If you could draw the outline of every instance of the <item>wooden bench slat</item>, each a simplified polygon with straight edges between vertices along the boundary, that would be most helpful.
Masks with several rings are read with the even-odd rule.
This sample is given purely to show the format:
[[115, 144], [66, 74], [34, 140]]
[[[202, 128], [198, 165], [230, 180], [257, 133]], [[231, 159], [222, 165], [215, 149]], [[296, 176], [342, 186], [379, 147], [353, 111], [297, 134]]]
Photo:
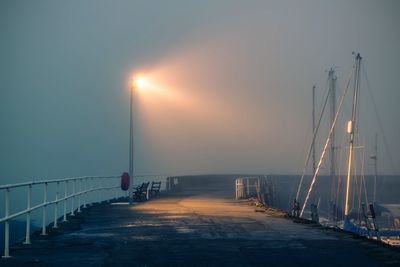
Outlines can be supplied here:
[[147, 190], [150, 182], [143, 182], [141, 186], [137, 187], [134, 192], [134, 200], [140, 201], [145, 200], [146, 200], [147, 196]]
[[160, 192], [161, 185], [161, 181], [157, 182], [152, 181], [151, 187], [149, 191], [150, 196], [152, 197], [158, 195]]

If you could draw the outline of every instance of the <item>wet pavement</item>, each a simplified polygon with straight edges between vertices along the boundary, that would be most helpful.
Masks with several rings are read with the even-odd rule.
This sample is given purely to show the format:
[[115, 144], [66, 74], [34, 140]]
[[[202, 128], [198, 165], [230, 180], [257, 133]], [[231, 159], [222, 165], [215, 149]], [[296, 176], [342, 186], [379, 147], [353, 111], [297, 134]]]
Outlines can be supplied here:
[[211, 195], [188, 195], [164, 196], [142, 203], [138, 203], [130, 206], [123, 202], [90, 207], [50, 234], [46, 237], [36, 236], [31, 245], [15, 244], [11, 252], [13, 258], [0, 260], [0, 266], [168, 266], [386, 266], [400, 266], [400, 251], [369, 240], [360, 239], [348, 234], [323, 228], [316, 225], [296, 223], [279, 211], [257, 207], [248, 201], [236, 201], [230, 198]]

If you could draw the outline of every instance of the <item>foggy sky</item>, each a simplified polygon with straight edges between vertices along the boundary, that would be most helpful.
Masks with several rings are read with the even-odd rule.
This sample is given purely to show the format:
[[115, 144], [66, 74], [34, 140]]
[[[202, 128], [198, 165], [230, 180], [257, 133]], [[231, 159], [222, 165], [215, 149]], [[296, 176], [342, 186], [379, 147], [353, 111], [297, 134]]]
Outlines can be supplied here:
[[[400, 161], [400, 119], [398, 71], [400, 36], [400, 3], [396, 1], [180, 1], [12, 1], [2, 0], [0, 4], [0, 183], [32, 179], [73, 176], [118, 174], [128, 169], [129, 115], [129, 79], [136, 71], [147, 75], [160, 88], [160, 92], [135, 95], [135, 174], [244, 173], [300, 173], [311, 137], [311, 87], [316, 83], [318, 107], [322, 99], [329, 67], [337, 67], [338, 95], [342, 92], [354, 60], [353, 51], [361, 53], [395, 165]], [[372, 153], [375, 131], [379, 140], [379, 169], [381, 173], [393, 174], [382, 140], [366, 84], [364, 79], [361, 86], [360, 142], [365, 146], [366, 172], [372, 171], [368, 157]], [[351, 98], [346, 103], [337, 131], [344, 132], [344, 122], [350, 115]], [[326, 137], [327, 121], [319, 140], [318, 156]], [[347, 138], [338, 134], [338, 143], [345, 145]]]

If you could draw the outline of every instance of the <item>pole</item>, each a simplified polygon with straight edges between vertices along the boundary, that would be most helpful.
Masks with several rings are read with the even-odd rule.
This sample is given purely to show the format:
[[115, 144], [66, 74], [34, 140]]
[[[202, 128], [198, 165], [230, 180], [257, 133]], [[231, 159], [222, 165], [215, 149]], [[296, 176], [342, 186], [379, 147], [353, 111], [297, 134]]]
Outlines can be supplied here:
[[31, 210], [30, 212], [31, 206], [31, 202], [32, 202], [31, 198], [32, 192], [31, 194], [32, 188], [32, 184], [29, 184], [28, 188], [27, 201], [27, 210], [28, 210], [26, 218], [26, 233], [25, 240], [24, 244], [30, 244], [30, 233], [31, 215]]
[[67, 220], [67, 197], [68, 185], [68, 181], [65, 181], [64, 184], [64, 205], [63, 220], [65, 223]]
[[[332, 68], [330, 71], [330, 80], [331, 100], [331, 124], [333, 123], [336, 113], [336, 109], [335, 104], [336, 106], [335, 87], [335, 82], [334, 71]], [[332, 131], [331, 139], [331, 143], [330, 147], [331, 153], [331, 161], [330, 172], [332, 181], [332, 183], [334, 178], [335, 172], [335, 130]]]
[[312, 118], [313, 136], [312, 144], [313, 152], [312, 150], [313, 164], [313, 174], [315, 173], [316, 169], [316, 162], [315, 145], [315, 130], [316, 132], [315, 123], [315, 91], [316, 87], [315, 84], [312, 88], [312, 103], [313, 107], [312, 112]]
[[10, 257], [9, 252], [9, 219], [8, 219], [10, 211], [10, 189], [8, 188], [6, 188], [5, 195], [5, 218], [7, 218], [5, 222], [5, 227], [4, 250], [4, 256], [2, 257], [6, 258]]
[[374, 155], [371, 157], [374, 161], [374, 189], [373, 187], [374, 192], [373, 193], [374, 203], [376, 203], [377, 199], [377, 164], [378, 154], [377, 156], [378, 150], [378, 146], [377, 142], [378, 142], [377, 138], [378, 138], [376, 133], [375, 136], [375, 140]]
[[358, 96], [360, 85], [359, 79], [360, 71], [361, 58], [360, 54], [357, 54], [355, 62], [355, 74], [354, 85], [353, 100], [352, 117], [348, 124], [347, 130], [350, 135], [349, 146], [348, 166], [346, 184], [345, 207], [345, 217], [347, 217], [349, 213], [349, 196], [350, 186], [351, 172], [353, 156], [354, 136], [356, 124], [355, 121], [357, 114], [358, 100]]
[[83, 208], [86, 208], [87, 207], [86, 202], [87, 204], [87, 182], [88, 178], [86, 177], [85, 176], [84, 183], [84, 188], [83, 203]]
[[56, 200], [54, 208], [54, 223], [53, 228], [58, 228], [58, 221], [57, 223], [58, 215], [58, 205], [59, 201], [58, 203], [59, 197], [59, 182], [57, 182], [56, 187]]
[[134, 93], [135, 87], [133, 83], [134, 81], [132, 80], [131, 94], [130, 101], [130, 131], [129, 152], [129, 174], [130, 178], [129, 189], [129, 203], [132, 204], [133, 202], [133, 185], [134, 177], [133, 179], [134, 171], [134, 167], [133, 163], [134, 159], [134, 153], [133, 148], [134, 144], [133, 131], [134, 133], [133, 122], [133, 103]]
[[44, 205], [42, 209], [42, 230], [41, 235], [47, 235], [46, 230], [46, 219], [47, 215], [46, 211], [47, 205], [47, 188], [48, 184], [46, 182], [44, 186], [44, 190], [43, 201]]
[[72, 183], [72, 188], [71, 203], [71, 210], [70, 214], [71, 216], [75, 216], [74, 211], [74, 207], [75, 191], [75, 180], [73, 180]]
[[82, 179], [79, 179], [78, 181], [77, 179], [77, 183], [79, 180], [79, 186], [78, 193], [79, 191], [78, 200], [78, 211], [76, 212], [80, 213], [81, 211], [81, 204], [82, 188]]
[[[313, 167], [313, 171], [312, 176], [314, 176], [316, 171], [316, 155], [315, 142], [316, 134], [315, 136], [316, 131], [315, 124], [315, 90], [316, 86], [314, 84], [313, 89], [313, 96], [312, 102], [313, 100], [312, 120], [313, 136], [312, 143], [312, 147]], [[298, 202], [298, 199], [297, 200]]]
[[[335, 201], [336, 195], [336, 177], [335, 171], [336, 167], [335, 156], [335, 128], [333, 128], [333, 130], [331, 134], [330, 155], [330, 165], [331, 187], [331, 207], [332, 211], [331, 215], [333, 216], [333, 219], [335, 219], [335, 209], [336, 211], [334, 204], [336, 204], [336, 199]], [[332, 67], [329, 71], [329, 79], [331, 103], [331, 118], [330, 122], [331, 126], [334, 122], [336, 113], [336, 81], [335, 72], [333, 68]]]

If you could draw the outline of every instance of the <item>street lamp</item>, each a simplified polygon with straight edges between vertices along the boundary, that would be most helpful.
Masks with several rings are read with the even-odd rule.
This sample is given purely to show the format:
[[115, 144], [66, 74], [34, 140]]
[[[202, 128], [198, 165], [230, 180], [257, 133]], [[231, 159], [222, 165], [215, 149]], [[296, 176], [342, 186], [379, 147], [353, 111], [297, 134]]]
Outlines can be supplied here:
[[133, 148], [134, 144], [133, 133], [134, 129], [133, 128], [133, 100], [135, 88], [136, 87], [135, 80], [136, 79], [132, 78], [130, 92], [131, 90], [130, 101], [130, 133], [129, 138], [130, 136], [129, 145], [129, 174], [130, 178], [129, 187], [129, 204], [132, 204], [133, 200], [133, 170], [134, 167], [133, 162], [134, 155], [133, 152], [134, 152]]
[[133, 115], [134, 107], [133, 108], [134, 100], [134, 96], [137, 90], [145, 88], [147, 85], [147, 80], [143, 77], [139, 77], [135, 78], [133, 77], [131, 81], [130, 88], [131, 93], [130, 98], [130, 128], [129, 155], [129, 174], [130, 178], [129, 187], [129, 203], [132, 204], [133, 202], [133, 192], [134, 172], [134, 113]]

